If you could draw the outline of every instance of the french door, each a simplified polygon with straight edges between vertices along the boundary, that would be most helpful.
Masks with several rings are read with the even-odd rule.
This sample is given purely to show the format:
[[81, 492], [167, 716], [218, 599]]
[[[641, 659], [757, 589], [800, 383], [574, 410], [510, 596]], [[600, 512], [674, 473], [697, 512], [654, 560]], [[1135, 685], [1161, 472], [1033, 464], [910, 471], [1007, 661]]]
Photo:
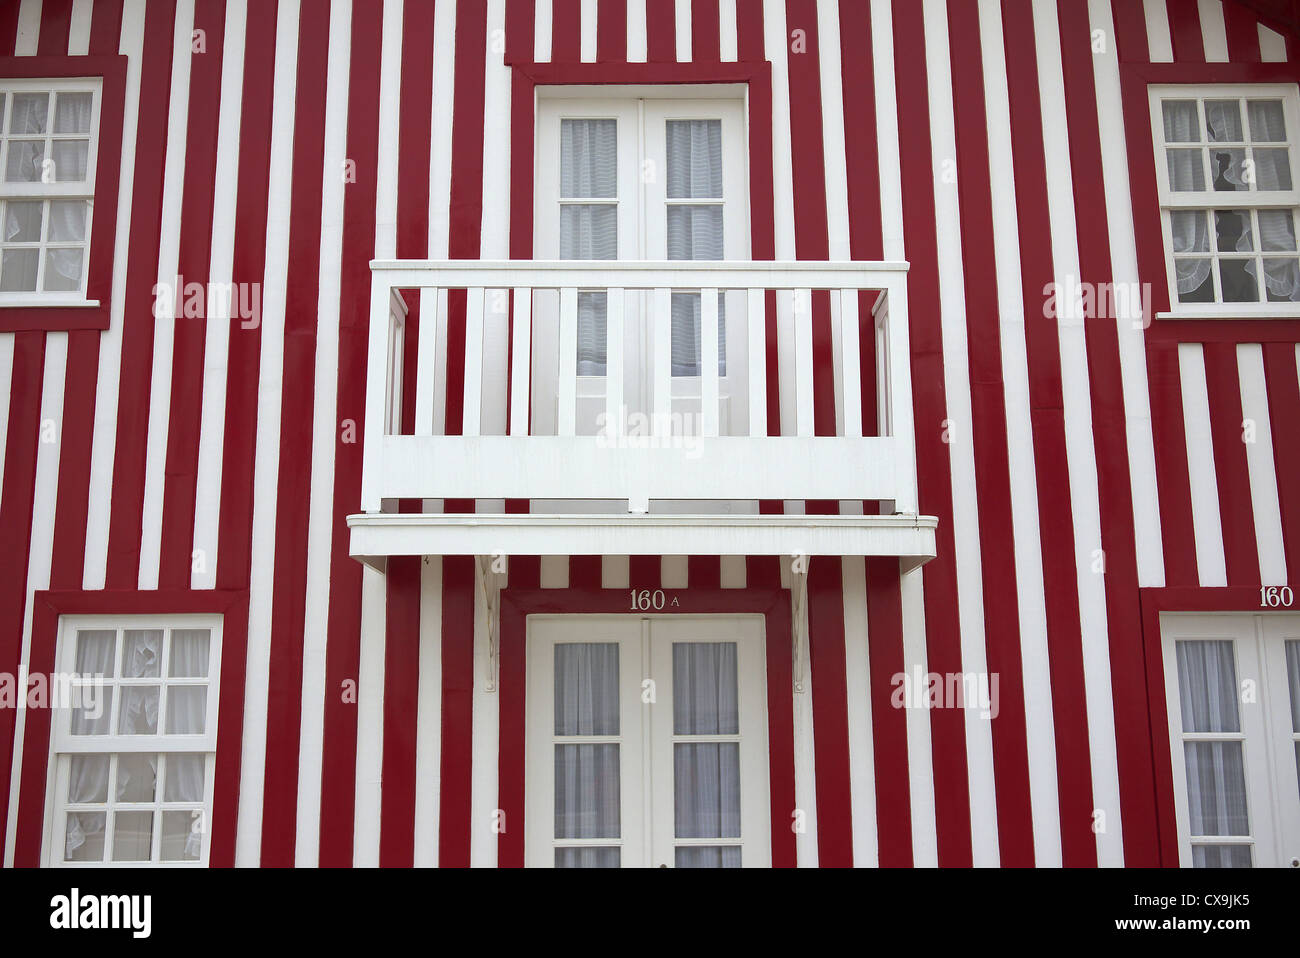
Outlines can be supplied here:
[[762, 620], [757, 617], [647, 617], [629, 616], [530, 617], [528, 627], [528, 690], [525, 841], [527, 865], [535, 867], [763, 867], [771, 864], [766, 699]]
[[[744, 113], [742, 100], [550, 97], [539, 100], [538, 115], [534, 254], [540, 259], [615, 260], [746, 260], [750, 259]], [[608, 293], [595, 288], [578, 293], [576, 433], [598, 435], [606, 402]], [[701, 294], [697, 289], [671, 291], [672, 408], [675, 433], [691, 434], [701, 413]], [[743, 292], [719, 292], [719, 428], [722, 435], [746, 430], [744, 403], [735, 400], [746, 387]], [[650, 412], [652, 332], [647, 319], [650, 296], [643, 291], [626, 291], [623, 314], [624, 394], [628, 417]], [[553, 373], [558, 363], [558, 296], [537, 295], [533, 303], [534, 351], [541, 367], [534, 372], [534, 426], [543, 433], [554, 429], [558, 393]]]

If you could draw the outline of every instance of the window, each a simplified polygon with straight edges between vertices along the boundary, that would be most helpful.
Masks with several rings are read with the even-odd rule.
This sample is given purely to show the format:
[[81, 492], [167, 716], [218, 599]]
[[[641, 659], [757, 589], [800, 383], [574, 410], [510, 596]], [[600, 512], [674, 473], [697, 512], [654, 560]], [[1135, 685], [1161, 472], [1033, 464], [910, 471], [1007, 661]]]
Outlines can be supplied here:
[[1300, 617], [1289, 615], [1211, 615], [1162, 617], [1166, 681], [1182, 864], [1197, 867], [1255, 867], [1300, 864]]
[[94, 196], [102, 79], [0, 79], [0, 305], [64, 305], [85, 302]]
[[220, 616], [106, 617], [67, 616], [61, 621], [58, 660], [72, 690], [67, 707], [56, 710], [53, 740], [54, 762], [53, 824], [49, 860], [55, 865], [134, 864], [204, 865], [207, 861], [215, 750], [221, 623]]
[[1216, 85], [1212, 86], [1151, 86], [1150, 91], [1157, 158], [1157, 172], [1173, 313], [1192, 314], [1207, 307], [1225, 315], [1300, 312], [1300, 253], [1297, 249], [1296, 215], [1300, 204], [1300, 177], [1297, 173], [1295, 139], [1300, 123], [1295, 85]]
[[528, 865], [547, 867], [756, 867], [770, 864], [769, 789], [762, 626], [754, 617], [656, 618], [584, 616], [530, 619], [525, 842]]

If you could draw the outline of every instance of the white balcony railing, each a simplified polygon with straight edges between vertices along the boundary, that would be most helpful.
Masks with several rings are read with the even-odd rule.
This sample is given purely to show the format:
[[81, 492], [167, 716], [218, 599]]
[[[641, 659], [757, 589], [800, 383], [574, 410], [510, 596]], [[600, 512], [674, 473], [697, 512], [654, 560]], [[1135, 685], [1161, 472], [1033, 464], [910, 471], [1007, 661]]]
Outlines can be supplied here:
[[[880, 500], [893, 505], [882, 512], [917, 513], [905, 262], [589, 262], [373, 261], [364, 462], [361, 509], [377, 515], [391, 499], [626, 500], [629, 513], [646, 513], [650, 500]], [[420, 316], [414, 421], [403, 435], [400, 411], [401, 365], [404, 309], [394, 291], [466, 290], [464, 374], [446, 379], [463, 382], [463, 435], [434, 435], [437, 327], [433, 310], [425, 306]], [[793, 391], [793, 423], [784, 435], [768, 435], [769, 352], [766, 293], [776, 290], [783, 351], [793, 356], [780, 388]], [[675, 291], [700, 295], [700, 357], [690, 384], [673, 372], [670, 315]], [[604, 375], [598, 381], [578, 375], [578, 296], [603, 291], [607, 322]], [[874, 435], [863, 435], [859, 297], [872, 290], [877, 421]], [[814, 363], [813, 326], [826, 314], [811, 307], [814, 293], [829, 296], [834, 333], [833, 368]], [[814, 384], [823, 376], [834, 377], [836, 435], [814, 435]], [[485, 306], [501, 312], [506, 301], [513, 313], [508, 370], [500, 343], [485, 345]], [[501, 403], [485, 418], [484, 383], [489, 396], [509, 395], [509, 430]], [[642, 404], [647, 434], [632, 436], [627, 411]], [[698, 414], [697, 425], [685, 429], [677, 413], [684, 408]]]

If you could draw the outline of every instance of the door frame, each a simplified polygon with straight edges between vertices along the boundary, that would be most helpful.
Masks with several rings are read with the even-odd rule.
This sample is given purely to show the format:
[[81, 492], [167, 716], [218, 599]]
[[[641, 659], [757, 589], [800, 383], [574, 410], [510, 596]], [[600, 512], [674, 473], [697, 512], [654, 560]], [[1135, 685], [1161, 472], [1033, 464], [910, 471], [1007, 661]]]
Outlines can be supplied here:
[[[634, 615], [632, 589], [505, 589], [500, 596], [500, 639], [498, 799], [506, 826], [498, 835], [498, 863], [500, 867], [523, 867], [525, 860], [527, 717], [527, 616], [532, 615]], [[772, 867], [794, 867], [796, 863], [795, 835], [789, 824], [795, 810], [791, 600], [788, 589], [673, 589], [649, 590], [652, 604], [658, 591], [663, 595], [663, 607], [643, 610], [663, 617], [756, 614], [764, 617], [767, 712], [767, 745]]]

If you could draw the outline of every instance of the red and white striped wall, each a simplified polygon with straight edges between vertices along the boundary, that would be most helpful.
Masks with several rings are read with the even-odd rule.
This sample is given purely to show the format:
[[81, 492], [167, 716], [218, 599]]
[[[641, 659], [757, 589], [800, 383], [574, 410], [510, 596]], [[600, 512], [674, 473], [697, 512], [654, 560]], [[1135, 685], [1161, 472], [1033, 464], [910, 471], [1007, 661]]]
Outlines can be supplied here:
[[[814, 560], [808, 584], [812, 690], [789, 696], [788, 741], [772, 758], [793, 768], [793, 802], [808, 815], [788, 865], [1158, 865], [1172, 810], [1159, 803], [1155, 755], [1169, 746], [1154, 713], [1138, 596], [1141, 587], [1284, 584], [1300, 565], [1300, 455], [1289, 427], [1300, 413], [1294, 325], [1249, 341], [1214, 333], [1042, 318], [1046, 284], [1150, 282], [1149, 172], [1128, 140], [1148, 129], [1125, 114], [1120, 63], [1287, 61], [1289, 42], [1233, 0], [385, 0], [15, 0], [0, 9], [0, 54], [121, 54], [128, 59], [110, 329], [0, 332], [0, 672], [35, 669], [53, 653], [33, 630], [33, 593], [48, 590], [184, 596], [208, 590], [245, 596], [248, 620], [226, 629], [211, 860], [218, 865], [512, 865], [491, 815], [522, 774], [500, 744], [520, 705], [484, 688], [485, 620], [469, 556], [393, 560], [384, 576], [349, 558], [346, 517], [359, 503], [370, 258], [529, 258], [532, 245], [532, 107], [513, 90], [509, 62], [613, 63], [771, 61], [772, 149], [749, 155], [755, 258], [907, 259], [921, 512], [939, 516], [939, 557], [909, 576], [888, 559]], [[523, 557], [510, 561], [511, 588], [779, 589], [789, 573], [775, 557]], [[5, 865], [39, 863], [49, 723], [0, 710], [0, 811]], [[152, 287], [179, 274], [196, 281], [261, 283], [261, 325], [153, 319]], [[999, 673], [1000, 712], [893, 709], [891, 676], [914, 670]], [[454, 292], [447, 312], [413, 300], [407, 330], [438, 338], [437, 424], [459, 432], [464, 339]], [[792, 341], [780, 331], [771, 416], [793, 418]], [[833, 401], [817, 397], [817, 431], [833, 430]], [[862, 509], [861, 504], [786, 503], [785, 509]], [[505, 417], [505, 394], [485, 397], [485, 415]], [[818, 332], [814, 357], [830, 363], [831, 336]], [[1241, 442], [1242, 419], [1255, 420], [1257, 442]]]

